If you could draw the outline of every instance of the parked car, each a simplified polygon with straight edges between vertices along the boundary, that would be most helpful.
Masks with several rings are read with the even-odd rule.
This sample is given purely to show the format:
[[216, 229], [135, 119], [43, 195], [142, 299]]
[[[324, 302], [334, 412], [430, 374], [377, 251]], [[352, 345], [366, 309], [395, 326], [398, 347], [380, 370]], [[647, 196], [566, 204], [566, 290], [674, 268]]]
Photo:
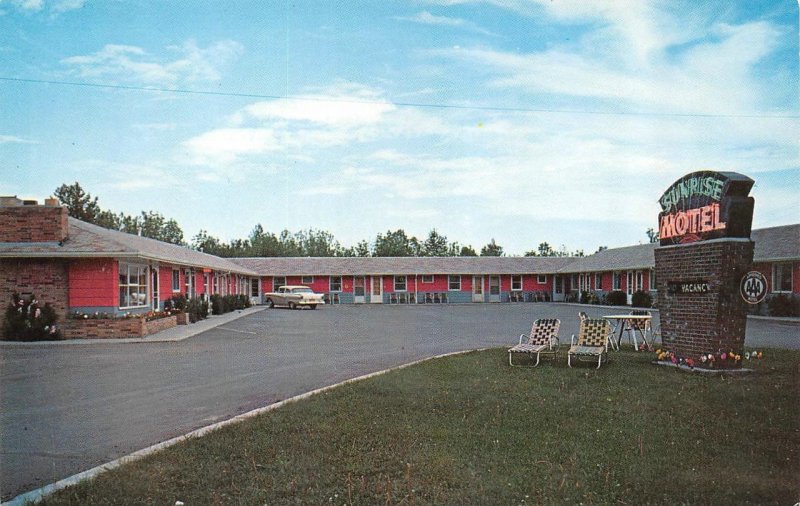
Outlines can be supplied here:
[[265, 301], [269, 307], [283, 306], [292, 309], [307, 307], [314, 310], [319, 305], [324, 304], [324, 299], [322, 294], [314, 293], [310, 287], [288, 285], [290, 286], [280, 286], [277, 291], [264, 294]]

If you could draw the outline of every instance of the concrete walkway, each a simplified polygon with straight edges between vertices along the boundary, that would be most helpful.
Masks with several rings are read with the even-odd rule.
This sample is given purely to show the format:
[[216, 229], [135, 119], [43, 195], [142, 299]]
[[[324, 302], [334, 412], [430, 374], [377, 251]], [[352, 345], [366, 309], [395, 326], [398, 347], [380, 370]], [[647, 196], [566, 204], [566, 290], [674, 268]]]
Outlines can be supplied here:
[[248, 315], [265, 310], [268, 306], [254, 306], [243, 310], [237, 310], [221, 315], [211, 315], [206, 319], [193, 324], [181, 325], [140, 338], [104, 339], [76, 339], [53, 341], [22, 342], [14, 341], [0, 341], [0, 346], [37, 346], [72, 345], [101, 344], [152, 343], [181, 341]]

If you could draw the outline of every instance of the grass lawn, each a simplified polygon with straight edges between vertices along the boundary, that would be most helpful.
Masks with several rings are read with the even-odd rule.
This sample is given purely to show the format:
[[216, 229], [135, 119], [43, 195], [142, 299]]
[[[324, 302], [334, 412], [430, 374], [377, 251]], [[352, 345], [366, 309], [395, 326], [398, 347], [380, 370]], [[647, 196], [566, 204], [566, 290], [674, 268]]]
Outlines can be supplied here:
[[537, 369], [509, 368], [504, 350], [496, 349], [436, 360], [342, 387], [174, 447], [49, 497], [43, 504], [174, 504], [177, 499], [187, 504], [478, 504], [795, 504], [800, 498], [800, 353], [769, 350], [761, 361], [745, 363], [758, 371], [747, 376], [704, 376], [651, 365], [654, 353], [613, 352], [611, 362], [598, 371], [588, 366], [568, 370], [564, 353], [555, 364], [544, 361]]

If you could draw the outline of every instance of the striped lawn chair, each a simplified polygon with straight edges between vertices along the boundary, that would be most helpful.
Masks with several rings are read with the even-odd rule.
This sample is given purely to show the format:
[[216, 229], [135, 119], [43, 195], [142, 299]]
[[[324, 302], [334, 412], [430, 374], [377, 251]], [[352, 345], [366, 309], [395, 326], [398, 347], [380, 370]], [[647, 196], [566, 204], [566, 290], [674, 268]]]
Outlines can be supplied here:
[[587, 361], [597, 361], [597, 368], [599, 369], [603, 362], [608, 361], [608, 338], [612, 331], [610, 322], [605, 319], [586, 319], [581, 321], [579, 335], [576, 344], [574, 333], [571, 339], [571, 346], [568, 352], [568, 366], [571, 367], [571, 359], [574, 355], [578, 360]]
[[556, 358], [558, 353], [558, 345], [559, 343], [558, 334], [560, 326], [560, 320], [556, 319], [537, 319], [533, 324], [529, 335], [521, 334], [519, 340], [519, 344], [514, 346], [508, 350], [509, 356], [509, 364], [513, 367], [512, 356], [516, 353], [536, 354], [536, 362], [532, 367], [538, 366], [541, 354], [548, 354]]

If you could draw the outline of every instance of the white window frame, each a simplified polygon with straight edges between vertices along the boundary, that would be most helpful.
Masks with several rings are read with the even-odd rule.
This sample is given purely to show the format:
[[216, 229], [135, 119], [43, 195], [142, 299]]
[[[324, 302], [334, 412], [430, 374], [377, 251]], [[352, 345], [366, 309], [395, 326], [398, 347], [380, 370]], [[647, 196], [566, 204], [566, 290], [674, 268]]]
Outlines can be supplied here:
[[615, 270], [612, 274], [612, 290], [617, 291], [621, 290], [621, 272]]
[[434, 275], [422, 275], [422, 280], [421, 282], [425, 284], [430, 284], [434, 283]]
[[652, 269], [650, 270], [649, 271], [649, 289], [650, 291], [654, 291], [656, 290], [656, 286], [655, 271], [656, 270]]
[[[408, 278], [404, 275], [394, 275], [393, 278], [393, 286], [395, 292], [407, 292], [407, 284]], [[400, 289], [399, 286], [403, 286]]]
[[602, 273], [595, 273], [594, 276], [594, 289], [597, 290], [602, 290]]
[[545, 273], [544, 275], [540, 274], [538, 275], [537, 276], [537, 284], [546, 284], [547, 282], [547, 276]]
[[[260, 293], [261, 286], [260, 279], [258, 278], [251, 278], [250, 283], [250, 296], [253, 297], [259, 297]], [[255, 294], [253, 289], [253, 288], [255, 288]]]
[[[772, 293], [792, 293], [793, 289], [793, 281], [792, 276], [794, 267], [792, 262], [780, 262], [772, 264]], [[788, 267], [788, 275], [789, 285], [788, 290], [782, 289], [780, 285], [784, 277], [780, 274], [779, 268], [783, 269]]]
[[[461, 291], [462, 282], [461, 277], [461, 275], [448, 275], [448, 291]], [[457, 288], [453, 288], [454, 284], [454, 278], [457, 278]]]
[[172, 270], [172, 293], [176, 293], [180, 292], [180, 269], [174, 268]]
[[643, 291], [644, 287], [643, 281], [644, 277], [642, 271], [636, 271], [635, 278], [635, 285], [636, 291]]
[[[342, 276], [330, 276], [329, 279], [329, 292], [342, 292]], [[334, 288], [335, 282], [334, 284], [334, 279], [338, 279], [338, 288]]]
[[[126, 282], [123, 286], [118, 277], [118, 292], [124, 285], [127, 297], [130, 301], [131, 288], [136, 288], [136, 294], [144, 293], [144, 300], [137, 304], [133, 305], [127, 305], [123, 306], [123, 299], [120, 295], [119, 305], [119, 309], [132, 309], [145, 308], [149, 307], [150, 296], [149, 293], [149, 275], [148, 266], [141, 264], [123, 262], [119, 262], [119, 274], [121, 277], [124, 269], [125, 273]], [[136, 283], [131, 283], [131, 269], [135, 269], [136, 273]], [[144, 280], [144, 285], [140, 284], [142, 279]]]
[[[283, 277], [277, 276], [273, 276], [273, 292], [277, 292], [279, 287], [281, 286], [285, 286], [286, 284], [286, 278], [284, 275]], [[281, 280], [281, 282], [277, 281]]]
[[[523, 287], [523, 279], [522, 275], [511, 275], [511, 291], [522, 291]], [[515, 278], [517, 278], [518, 282], [518, 288], [515, 288]]]
[[315, 283], [314, 282], [314, 276], [301, 276], [301, 284], [306, 285]]

